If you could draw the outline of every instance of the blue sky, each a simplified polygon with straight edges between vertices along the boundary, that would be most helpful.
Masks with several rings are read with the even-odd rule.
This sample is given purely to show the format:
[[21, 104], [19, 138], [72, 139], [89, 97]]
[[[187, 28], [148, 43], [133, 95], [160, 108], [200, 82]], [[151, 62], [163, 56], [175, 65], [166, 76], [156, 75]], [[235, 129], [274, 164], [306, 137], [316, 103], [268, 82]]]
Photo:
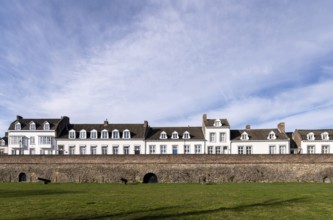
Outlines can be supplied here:
[[277, 1], [263, 0], [225, 1], [221, 0], [159, 1], [88, 1], [0, 0], [0, 137], [17, 115], [30, 118], [70, 116], [72, 123], [101, 123], [106, 118], [112, 123], [140, 123], [147, 119], [152, 126], [175, 126], [200, 125], [202, 114], [207, 113], [209, 118], [228, 118], [232, 128], [242, 128], [249, 123], [255, 128], [275, 127], [278, 122], [284, 121], [289, 131], [299, 128], [333, 128], [333, 96], [331, 91], [333, 86], [333, 1]]

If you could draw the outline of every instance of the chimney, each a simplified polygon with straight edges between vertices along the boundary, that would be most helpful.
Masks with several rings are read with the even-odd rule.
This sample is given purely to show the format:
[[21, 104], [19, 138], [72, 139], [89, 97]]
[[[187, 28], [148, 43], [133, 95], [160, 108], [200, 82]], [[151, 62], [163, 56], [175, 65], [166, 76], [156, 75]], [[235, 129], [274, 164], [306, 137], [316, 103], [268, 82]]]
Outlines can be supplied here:
[[251, 125], [246, 125], [245, 129], [246, 128], [247, 129], [251, 129]]
[[104, 122], [104, 126], [107, 126], [109, 124], [107, 118]]
[[149, 121], [145, 120], [143, 125], [144, 133], [144, 138], [145, 140], [148, 134], [148, 128], [149, 130], [148, 122]]
[[206, 122], [207, 120], [207, 114], [203, 114], [202, 118], [203, 122]]
[[20, 120], [24, 118], [23, 117], [19, 115], [17, 115], [16, 118], [16, 120]]
[[147, 128], [148, 126], [148, 121], [146, 119], [144, 122], [144, 128]]
[[285, 123], [284, 122], [280, 122], [277, 126], [278, 130], [282, 133], [285, 133]]

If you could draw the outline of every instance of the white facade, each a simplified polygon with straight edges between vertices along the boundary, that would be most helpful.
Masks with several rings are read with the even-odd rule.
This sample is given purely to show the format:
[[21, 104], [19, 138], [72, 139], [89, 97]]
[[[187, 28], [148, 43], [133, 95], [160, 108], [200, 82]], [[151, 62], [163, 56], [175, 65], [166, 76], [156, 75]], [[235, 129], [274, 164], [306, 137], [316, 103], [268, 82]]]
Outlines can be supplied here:
[[232, 141], [231, 146], [231, 154], [289, 154], [290, 150], [289, 141], [285, 140], [281, 141], [252, 141], [246, 140], [248, 141]]
[[329, 129], [325, 130], [297, 130], [293, 133], [296, 138], [295, 142], [296, 141], [298, 145], [299, 151], [298, 153], [303, 154], [332, 154], [333, 152], [333, 131]]

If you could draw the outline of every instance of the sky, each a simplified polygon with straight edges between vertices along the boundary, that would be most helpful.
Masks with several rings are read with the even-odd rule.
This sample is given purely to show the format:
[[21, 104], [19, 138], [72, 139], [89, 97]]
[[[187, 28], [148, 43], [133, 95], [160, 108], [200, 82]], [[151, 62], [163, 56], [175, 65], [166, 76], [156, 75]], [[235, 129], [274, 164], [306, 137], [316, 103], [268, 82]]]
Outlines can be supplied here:
[[10, 124], [19, 114], [25, 118], [58, 118], [69, 115], [71, 123], [102, 123], [106, 119], [111, 123], [142, 123], [146, 119], [151, 126], [201, 126], [202, 115], [207, 114], [209, 118], [227, 118], [232, 129], [243, 128], [248, 124], [255, 128], [275, 128], [279, 122], [285, 122], [287, 131], [303, 129], [333, 128], [333, 1], [327, 0], [273, 0], [177, 0], [171, 1], [95, 0], [0, 0], [0, 136], [4, 135]]

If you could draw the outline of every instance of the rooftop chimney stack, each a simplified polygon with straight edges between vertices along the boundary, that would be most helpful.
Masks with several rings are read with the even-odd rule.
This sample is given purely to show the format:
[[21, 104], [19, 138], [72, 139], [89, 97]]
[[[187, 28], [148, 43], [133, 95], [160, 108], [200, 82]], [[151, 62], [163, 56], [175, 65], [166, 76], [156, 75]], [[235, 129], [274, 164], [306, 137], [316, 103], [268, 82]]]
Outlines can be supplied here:
[[278, 130], [282, 133], [285, 133], [285, 122], [280, 122], [277, 126]]
[[251, 129], [251, 125], [246, 125], [245, 129], [246, 128], [247, 129]]
[[107, 118], [104, 122], [104, 126], [107, 126], [109, 124]]
[[19, 120], [23, 119], [23, 117], [19, 115], [18, 116], [17, 114], [16, 119]]

